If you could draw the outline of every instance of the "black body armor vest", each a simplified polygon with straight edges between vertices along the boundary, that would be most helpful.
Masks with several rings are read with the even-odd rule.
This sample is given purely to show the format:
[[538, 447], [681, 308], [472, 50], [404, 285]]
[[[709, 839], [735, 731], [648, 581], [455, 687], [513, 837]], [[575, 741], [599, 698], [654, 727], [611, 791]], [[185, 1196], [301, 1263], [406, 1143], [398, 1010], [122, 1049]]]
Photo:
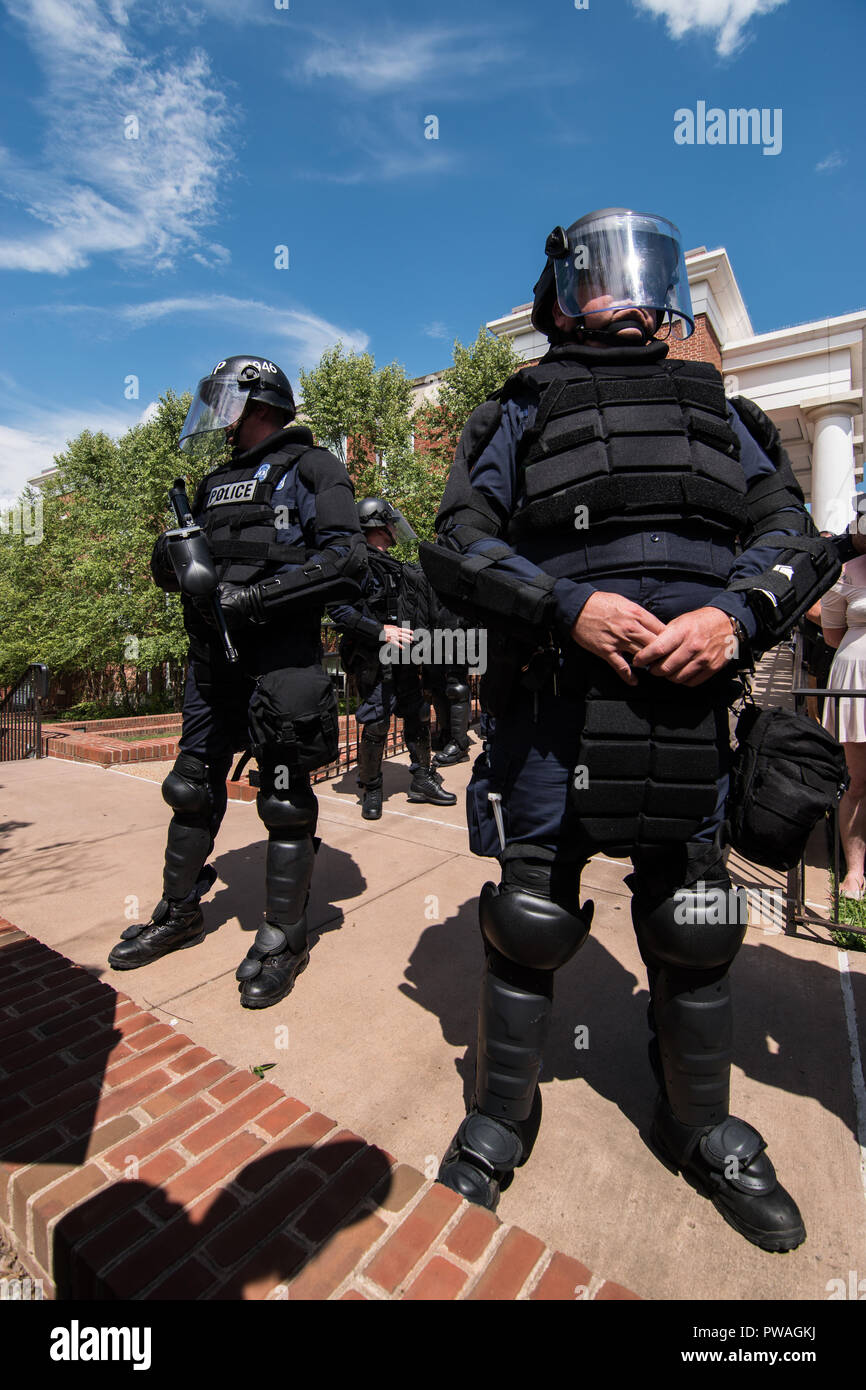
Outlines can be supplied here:
[[739, 439], [727, 420], [728, 407], [720, 374], [711, 364], [663, 359], [664, 344], [651, 343], [642, 349], [613, 350], [568, 344], [553, 348], [537, 366], [511, 377], [501, 393], [535, 387], [541, 395], [536, 419], [519, 444], [520, 501], [508, 529], [508, 540], [560, 527], [571, 528], [572, 543], [582, 524], [595, 541], [601, 528], [695, 523], [731, 548], [744, 523], [746, 483], [739, 461]]
[[199, 486], [192, 507], [193, 514], [205, 533], [221, 580], [235, 584], [251, 584], [268, 577], [287, 564], [303, 564], [307, 558], [297, 505], [297, 461], [314, 446], [310, 443], [294, 442], [243, 464], [220, 468], [208, 475]]
[[429, 587], [422, 571], [415, 565], [400, 562], [368, 546], [368, 565], [372, 583], [364, 597], [364, 614], [380, 622], [416, 628], [429, 627], [431, 612]]

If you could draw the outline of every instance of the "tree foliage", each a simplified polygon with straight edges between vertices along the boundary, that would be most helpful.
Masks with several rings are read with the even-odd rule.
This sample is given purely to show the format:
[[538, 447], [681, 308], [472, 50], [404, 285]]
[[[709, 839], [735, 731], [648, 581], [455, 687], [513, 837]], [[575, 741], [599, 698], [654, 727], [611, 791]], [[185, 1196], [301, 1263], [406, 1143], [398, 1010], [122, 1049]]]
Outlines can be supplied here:
[[[30, 488], [24, 493], [29, 505], [42, 507], [41, 539], [35, 544], [11, 529], [0, 535], [0, 680], [9, 681], [31, 661], [44, 661], [53, 673], [84, 671], [100, 673], [112, 665], [122, 670], [125, 663], [149, 669], [165, 661], [183, 662], [187, 650], [178, 597], [165, 595], [152, 581], [149, 565], [154, 540], [163, 529], [175, 524], [167, 504], [167, 489], [188, 463], [178, 455], [177, 441], [191, 398], [167, 392], [151, 420], [133, 427], [116, 442], [104, 434], [84, 431], [54, 460], [58, 471], [37, 490]], [[208, 466], [200, 463], [187, 477], [190, 493]]]
[[507, 378], [521, 367], [522, 361], [510, 339], [497, 337], [481, 324], [476, 340], [468, 347], [456, 339], [453, 350], [453, 364], [443, 375], [436, 400], [423, 406], [416, 416], [416, 436], [422, 423], [430, 445], [429, 454], [432, 465], [444, 470], [446, 479], [463, 429], [472, 411], [503, 385]]
[[417, 510], [418, 470], [412, 447], [411, 384], [403, 367], [395, 362], [377, 370], [372, 354], [345, 353], [341, 342], [326, 351], [313, 371], [299, 373], [303, 397], [303, 416], [311, 426], [318, 443], [334, 452], [346, 465], [358, 498], [383, 495], [399, 507], [413, 524]]
[[[401, 508], [421, 539], [433, 539], [435, 518], [462, 428], [472, 410], [500, 386], [522, 364], [510, 341], [496, 338], [483, 327], [470, 347], [455, 341], [453, 365], [444, 374], [437, 400], [410, 415], [412, 399], [411, 383], [398, 363], [378, 370], [371, 354], [345, 354], [341, 343], [325, 353], [314, 371], [301, 373], [303, 412], [318, 440], [345, 461], [358, 496], [384, 496]], [[411, 548], [397, 547], [398, 558], [412, 558]]]

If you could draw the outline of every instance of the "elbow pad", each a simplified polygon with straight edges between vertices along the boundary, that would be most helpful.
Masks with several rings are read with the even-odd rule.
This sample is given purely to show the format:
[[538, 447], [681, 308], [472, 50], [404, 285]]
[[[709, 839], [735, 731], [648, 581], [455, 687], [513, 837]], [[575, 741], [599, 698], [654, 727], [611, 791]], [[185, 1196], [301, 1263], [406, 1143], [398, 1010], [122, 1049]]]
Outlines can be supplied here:
[[759, 625], [754, 646], [765, 651], [787, 636], [797, 621], [835, 582], [841, 572], [841, 562], [832, 541], [815, 533], [811, 535], [765, 537], [779, 545], [779, 549], [775, 564], [761, 574], [734, 581], [726, 591], [742, 593], [755, 614]]
[[291, 604], [323, 607], [332, 602], [357, 600], [361, 593], [360, 581], [366, 570], [365, 544], [360, 536], [345, 556], [327, 548], [298, 569], [282, 572], [260, 582], [255, 586], [262, 619], [269, 617], [273, 611]]
[[467, 555], [447, 549], [443, 546], [422, 542], [419, 548], [420, 564], [432, 587], [454, 610], [472, 620], [507, 624], [515, 636], [523, 636], [535, 641], [541, 632], [552, 627], [555, 621], [554, 577], [541, 573], [532, 580], [497, 571], [496, 562], [514, 553], [505, 545], [492, 546], [484, 555]]

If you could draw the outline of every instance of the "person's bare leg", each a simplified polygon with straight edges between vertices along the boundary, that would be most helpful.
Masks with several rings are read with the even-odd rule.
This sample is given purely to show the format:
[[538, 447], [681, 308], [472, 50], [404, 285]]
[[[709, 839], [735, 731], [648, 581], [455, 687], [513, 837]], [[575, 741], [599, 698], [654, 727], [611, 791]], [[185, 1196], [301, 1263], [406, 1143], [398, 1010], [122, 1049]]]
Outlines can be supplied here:
[[845, 854], [847, 871], [840, 885], [840, 892], [857, 897], [864, 889], [864, 862], [866, 858], [866, 744], [845, 742], [843, 746], [851, 780], [849, 788], [840, 802], [839, 811], [840, 836]]

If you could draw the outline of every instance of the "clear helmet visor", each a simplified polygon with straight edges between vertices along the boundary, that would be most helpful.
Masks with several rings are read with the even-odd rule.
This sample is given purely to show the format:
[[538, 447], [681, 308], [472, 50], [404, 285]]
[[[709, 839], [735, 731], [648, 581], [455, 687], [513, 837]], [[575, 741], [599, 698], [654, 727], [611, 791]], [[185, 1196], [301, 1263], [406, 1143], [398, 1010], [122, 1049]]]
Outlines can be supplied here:
[[566, 231], [568, 253], [553, 260], [558, 302], [563, 313], [574, 318], [632, 308], [652, 310], [681, 324], [684, 336], [688, 337], [695, 327], [685, 262], [678, 229], [665, 218], [614, 209], [579, 220]]
[[378, 529], [387, 531], [395, 542], [413, 542], [419, 539], [411, 525], [399, 509], [382, 498], [375, 512], [371, 512], [362, 527], [365, 532]]
[[249, 388], [241, 389], [235, 381], [206, 377], [199, 382], [196, 393], [182, 428], [179, 443], [180, 449], [196, 453], [212, 451], [214, 447], [224, 444], [224, 431], [238, 422], [249, 399]]
[[399, 509], [391, 507], [391, 516], [388, 523], [397, 541], [404, 542], [413, 542], [419, 539], [411, 525]]

